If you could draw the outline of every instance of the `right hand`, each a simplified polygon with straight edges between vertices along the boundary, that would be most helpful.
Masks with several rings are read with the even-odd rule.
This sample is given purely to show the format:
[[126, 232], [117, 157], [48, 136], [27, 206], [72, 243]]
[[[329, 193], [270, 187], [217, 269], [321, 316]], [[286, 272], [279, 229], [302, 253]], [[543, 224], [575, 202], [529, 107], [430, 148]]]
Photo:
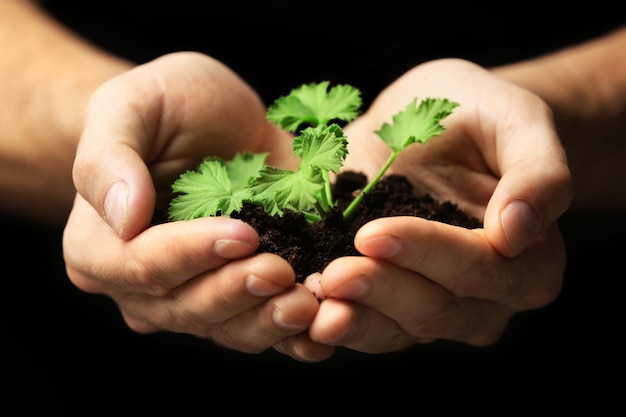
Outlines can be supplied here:
[[[244, 352], [257, 353], [275, 345], [282, 346], [281, 351], [301, 361], [320, 361], [332, 355], [332, 347], [302, 340], [319, 307], [316, 297], [301, 284], [295, 284], [295, 273], [286, 260], [269, 253], [253, 255], [259, 244], [259, 237], [252, 227], [238, 220], [227, 218], [204, 218], [150, 226], [155, 207], [169, 200], [172, 182], [186, 169], [195, 169], [204, 156], [213, 155], [230, 159], [237, 151], [272, 152], [271, 164], [294, 168], [286, 134], [265, 119], [266, 109], [251, 88], [220, 62], [198, 53], [177, 53], [165, 56], [135, 68], [103, 84], [92, 96], [87, 109], [84, 130], [77, 149], [73, 172], [77, 195], [64, 231], [63, 250], [67, 273], [73, 284], [83, 291], [108, 295], [116, 302], [128, 327], [138, 332], [172, 331], [208, 338], [223, 346]], [[299, 338], [298, 351], [291, 347], [290, 336]]]
[[418, 217], [396, 216], [376, 219], [364, 225], [355, 236], [355, 246], [364, 256], [338, 258], [330, 263], [321, 274], [307, 280], [307, 284], [323, 301], [309, 332], [314, 341], [371, 353], [380, 353], [401, 350], [411, 345], [441, 339], [453, 340], [477, 346], [493, 344], [499, 339], [510, 320], [517, 313], [543, 307], [555, 300], [561, 290], [566, 262], [565, 245], [556, 220], [567, 210], [573, 196], [573, 183], [565, 153], [555, 128], [551, 109], [537, 95], [501, 79], [474, 63], [457, 59], [441, 59], [422, 64], [409, 71], [384, 90], [365, 113], [344, 129], [351, 143], [348, 169], [364, 171], [370, 179], [391, 152], [374, 131], [415, 98], [445, 97], [461, 104], [444, 122], [447, 131], [424, 146], [413, 145], [402, 153], [391, 167], [392, 173], [405, 175], [420, 193], [428, 193], [439, 201], [452, 201], [467, 213], [483, 220], [484, 227], [471, 230]]

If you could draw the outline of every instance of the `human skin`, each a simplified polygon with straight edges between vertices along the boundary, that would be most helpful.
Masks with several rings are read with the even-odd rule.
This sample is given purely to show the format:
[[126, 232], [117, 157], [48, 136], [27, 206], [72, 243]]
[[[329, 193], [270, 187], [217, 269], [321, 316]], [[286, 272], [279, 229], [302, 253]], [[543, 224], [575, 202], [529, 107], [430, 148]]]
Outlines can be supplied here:
[[620, 52], [626, 49], [626, 26], [609, 32], [603, 36], [532, 59], [492, 69], [494, 74], [536, 93], [551, 107], [554, 113], [558, 132], [566, 151], [576, 187], [576, 192], [570, 210], [579, 213], [622, 213], [626, 207], [626, 193], [615, 184], [623, 184], [626, 179], [626, 167], [622, 159], [626, 152], [626, 141], [623, 140], [626, 134], [626, 55]]
[[3, 100], [0, 115], [0, 195], [0, 210], [47, 225], [58, 226], [63, 225], [71, 208], [75, 192], [71, 177], [71, 169], [77, 144], [83, 124], [84, 109], [89, 97], [100, 84], [113, 76], [132, 68], [132, 63], [106, 53], [55, 22], [32, 2], [25, 0], [0, 0], [0, 45], [2, 49], [2, 64], [0, 68], [0, 96]]

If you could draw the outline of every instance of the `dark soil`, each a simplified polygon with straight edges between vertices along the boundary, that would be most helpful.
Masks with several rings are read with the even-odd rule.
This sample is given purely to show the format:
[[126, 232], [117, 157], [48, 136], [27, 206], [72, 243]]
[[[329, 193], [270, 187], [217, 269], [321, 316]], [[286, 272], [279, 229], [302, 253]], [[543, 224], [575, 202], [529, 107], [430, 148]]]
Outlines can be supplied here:
[[416, 216], [468, 228], [482, 227], [482, 223], [477, 219], [467, 215], [451, 202], [438, 202], [429, 195], [417, 195], [406, 178], [398, 175], [391, 175], [383, 178], [372, 191], [367, 194], [355, 212], [347, 219], [342, 218], [342, 210], [353, 200], [353, 194], [365, 186], [367, 178], [362, 173], [346, 172], [338, 176], [333, 188], [334, 198], [338, 203], [336, 208], [328, 212], [324, 219], [317, 223], [308, 223], [302, 215], [291, 212], [285, 213], [282, 217], [270, 216], [260, 207], [247, 205], [235, 217], [244, 220], [256, 229], [262, 239], [258, 252], [269, 252], [277, 254], [290, 262], [296, 273], [296, 280], [301, 283], [311, 273], [323, 270], [326, 265], [336, 258], [343, 256], [360, 255], [353, 246], [353, 239], [358, 229], [367, 222], [380, 217], [403, 216]]

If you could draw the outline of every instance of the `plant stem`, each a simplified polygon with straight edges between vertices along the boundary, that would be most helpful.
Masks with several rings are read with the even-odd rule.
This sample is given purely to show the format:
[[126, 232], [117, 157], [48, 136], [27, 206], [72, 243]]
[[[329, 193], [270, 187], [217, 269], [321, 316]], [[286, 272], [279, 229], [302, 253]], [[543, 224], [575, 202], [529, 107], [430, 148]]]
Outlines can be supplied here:
[[334, 205], [333, 199], [332, 195], [331, 184], [328, 172], [323, 170], [322, 174], [324, 182], [324, 193], [326, 202], [325, 206], [326, 205], [325, 209], [327, 210]]
[[378, 172], [375, 176], [366, 186], [355, 198], [350, 204], [343, 212], [343, 217], [345, 218], [351, 215], [352, 213], [363, 199], [366, 193], [370, 192], [380, 180], [396, 158], [400, 153], [400, 151], [395, 151], [390, 155], [385, 163]]
[[314, 223], [321, 220], [321, 218], [320, 216], [313, 213], [307, 212], [303, 212], [304, 216], [308, 223]]

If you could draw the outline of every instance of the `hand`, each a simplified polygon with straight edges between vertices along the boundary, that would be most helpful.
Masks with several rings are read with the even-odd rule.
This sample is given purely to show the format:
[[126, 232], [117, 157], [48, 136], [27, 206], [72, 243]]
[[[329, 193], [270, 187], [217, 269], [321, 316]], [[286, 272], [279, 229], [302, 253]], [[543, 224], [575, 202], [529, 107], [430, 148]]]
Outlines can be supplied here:
[[[208, 218], [150, 226], [155, 207], [169, 201], [172, 182], [186, 169], [195, 169], [203, 156], [214, 155], [229, 158], [241, 150], [272, 152], [273, 164], [288, 166], [293, 163], [286, 134], [266, 121], [264, 107], [257, 95], [229, 69], [211, 58], [195, 53], [179, 53], [168, 55], [133, 69], [101, 86], [90, 99], [84, 130], [77, 151], [73, 172], [77, 193], [64, 233], [63, 246], [68, 276], [77, 287], [87, 292], [107, 294], [116, 302], [128, 326], [138, 332], [172, 331], [186, 333], [213, 340], [220, 345], [245, 352], [259, 352], [307, 329], [318, 308], [318, 301], [302, 284], [295, 285], [295, 272], [284, 259], [272, 254], [253, 255], [259, 244], [259, 236], [248, 224], [230, 218]], [[285, 352], [300, 360], [322, 360], [331, 355], [334, 348], [309, 341], [303, 350]]]
[[431, 140], [427, 146], [414, 145], [401, 156], [392, 167], [394, 172], [408, 176], [419, 192], [427, 192], [440, 201], [451, 200], [466, 212], [484, 220], [484, 229], [470, 230], [412, 217], [380, 218], [363, 226], [355, 238], [355, 246], [366, 257], [346, 257], [335, 260], [321, 274], [308, 277], [306, 285], [324, 299], [309, 331], [311, 339], [317, 342], [373, 353], [395, 351], [416, 343], [428, 342], [440, 338], [460, 341], [475, 345], [488, 345], [497, 341], [512, 316], [517, 312], [542, 307], [554, 300], [560, 292], [565, 263], [565, 249], [556, 221], [572, 201], [572, 182], [565, 155], [558, 138], [549, 108], [535, 95], [495, 77], [487, 71], [471, 63], [452, 59], [435, 61], [414, 68], [383, 91], [367, 112], [344, 129], [352, 147], [345, 168], [363, 171], [370, 176], [380, 167], [389, 153], [380, 139], [372, 133], [415, 98], [446, 97], [461, 104], [443, 121], [447, 131]]

